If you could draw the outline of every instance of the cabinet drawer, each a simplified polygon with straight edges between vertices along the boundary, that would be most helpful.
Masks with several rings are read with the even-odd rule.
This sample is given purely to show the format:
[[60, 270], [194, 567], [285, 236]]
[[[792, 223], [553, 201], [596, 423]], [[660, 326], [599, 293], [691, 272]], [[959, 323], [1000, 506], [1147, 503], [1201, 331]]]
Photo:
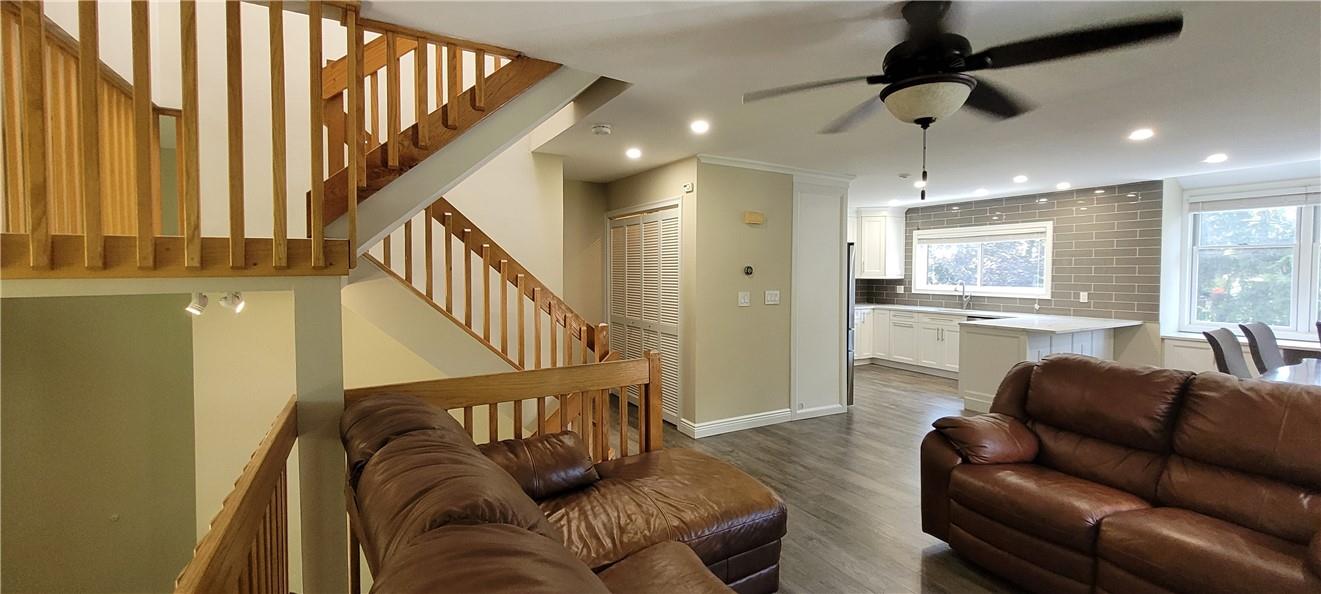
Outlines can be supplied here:
[[891, 319], [895, 321], [899, 321], [910, 322], [914, 321], [915, 317], [914, 312], [900, 311], [890, 311]]
[[965, 320], [965, 316], [937, 314], [918, 314], [916, 318], [918, 322], [928, 324], [949, 327], [957, 326], [958, 323]]

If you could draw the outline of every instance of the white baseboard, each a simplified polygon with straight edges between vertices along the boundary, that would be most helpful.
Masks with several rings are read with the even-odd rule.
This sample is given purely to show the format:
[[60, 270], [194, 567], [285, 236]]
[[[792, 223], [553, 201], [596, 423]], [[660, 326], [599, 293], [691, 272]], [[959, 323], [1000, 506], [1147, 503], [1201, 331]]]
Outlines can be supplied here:
[[792, 420], [801, 420], [830, 415], [844, 413], [848, 410], [846, 405], [836, 403], [827, 405], [801, 409], [792, 413]]
[[793, 417], [789, 408], [781, 409], [704, 422], [695, 423], [688, 419], [679, 419], [678, 428], [683, 434], [696, 439], [737, 431], [770, 425], [790, 421]]
[[918, 373], [951, 379], [959, 379], [959, 372], [940, 369], [897, 361], [877, 358], [871, 358], [871, 364]]
[[985, 413], [989, 412], [994, 396], [988, 397], [970, 392], [964, 392], [962, 395], [964, 402], [964, 408], [969, 411], [980, 413]]

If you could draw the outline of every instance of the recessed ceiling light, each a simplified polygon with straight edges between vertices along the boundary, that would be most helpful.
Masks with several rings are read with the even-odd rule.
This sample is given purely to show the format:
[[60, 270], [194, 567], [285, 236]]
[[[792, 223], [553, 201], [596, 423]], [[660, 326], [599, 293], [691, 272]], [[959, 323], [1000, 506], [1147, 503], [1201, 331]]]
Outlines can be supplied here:
[[1216, 153], [1208, 156], [1202, 162], [1209, 163], [1221, 163], [1227, 161], [1228, 157], [1225, 153]]
[[921, 189], [926, 187], [927, 186], [927, 182], [922, 180], [919, 180], [914, 182], [913, 186], [915, 187], [913, 188]]
[[973, 196], [984, 196], [989, 194], [988, 190], [984, 188], [979, 188], [973, 192]]
[[1154, 136], [1154, 130], [1147, 128], [1141, 128], [1132, 131], [1128, 136], [1128, 139], [1136, 141], [1141, 141], [1149, 139]]
[[690, 130], [696, 134], [704, 134], [708, 132], [710, 128], [710, 125], [708, 121], [699, 119], [700, 120], [695, 120], [690, 123]]
[[632, 148], [628, 148], [625, 152], [626, 157], [633, 160], [639, 159], [642, 155], [642, 151], [638, 148], [634, 147]]
[[1073, 186], [1068, 182], [1061, 182], [1055, 185], [1057, 190], [1068, 190]]
[[1025, 175], [1017, 175], [1011, 180], [1015, 183], [1024, 183], [1028, 181], [1028, 177]]
[[1104, 194], [1105, 192], [1106, 191], [1102, 189], [1101, 189], [1094, 190], [1093, 194]]

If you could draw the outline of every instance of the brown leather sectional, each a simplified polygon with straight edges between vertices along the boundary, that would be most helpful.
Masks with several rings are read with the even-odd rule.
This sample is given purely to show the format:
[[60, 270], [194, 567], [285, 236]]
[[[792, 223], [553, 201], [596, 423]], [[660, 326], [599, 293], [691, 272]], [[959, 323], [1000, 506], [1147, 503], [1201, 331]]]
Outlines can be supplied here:
[[594, 464], [576, 433], [566, 432], [477, 446], [452, 416], [409, 396], [377, 395], [354, 402], [343, 412], [341, 432], [349, 463], [349, 482], [355, 531], [374, 576], [373, 593], [452, 592], [569, 592], [764, 593], [778, 590], [780, 540], [786, 532], [786, 509], [779, 497], [751, 476], [723, 462], [689, 449], [662, 450]]
[[1002, 382], [989, 414], [939, 419], [921, 444], [923, 531], [948, 542], [958, 554], [1035, 593], [1321, 593], [1321, 388], [1146, 367], [1136, 368], [1079, 356], [1058, 356], [1015, 366]]

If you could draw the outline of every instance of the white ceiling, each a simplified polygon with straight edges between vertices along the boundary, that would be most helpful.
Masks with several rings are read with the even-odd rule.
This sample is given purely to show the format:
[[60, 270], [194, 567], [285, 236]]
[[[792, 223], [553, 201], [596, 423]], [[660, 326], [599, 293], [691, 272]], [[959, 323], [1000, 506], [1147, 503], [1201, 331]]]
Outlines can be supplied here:
[[[700, 152], [855, 175], [851, 194], [856, 205], [915, 202], [917, 191], [897, 174], [920, 171], [920, 131], [882, 114], [846, 135], [818, 135], [816, 130], [878, 89], [862, 87], [834, 88], [745, 106], [739, 101], [743, 92], [804, 81], [879, 72], [883, 53], [902, 38], [902, 24], [886, 17], [895, 11], [886, 3], [832, 2], [679, 3], [669, 2], [389, 2], [368, 0], [364, 14], [379, 19], [516, 48], [528, 54], [633, 83], [628, 91], [540, 149], [565, 156], [566, 178], [609, 181]], [[996, 196], [1052, 190], [1062, 180], [1079, 187], [1190, 175], [1317, 160], [1321, 155], [1321, 3], [966, 2], [953, 29], [971, 39], [974, 49], [1100, 22], [1183, 11], [1184, 34], [1175, 42], [984, 74], [1040, 107], [1020, 118], [996, 123], [964, 110], [931, 128], [928, 200], [962, 200], [981, 187]], [[711, 121], [712, 131], [701, 137], [689, 133], [687, 123], [698, 116]], [[1141, 144], [1126, 140], [1129, 130], [1154, 127], [1157, 136]], [[611, 137], [592, 136], [590, 126], [598, 121], [614, 124]], [[1215, 166], [1200, 161], [1215, 151], [1227, 153], [1231, 159]], [[622, 153], [628, 146], [640, 147], [644, 157], [630, 162]], [[1026, 184], [1011, 183], [1017, 173], [1030, 176]]]

